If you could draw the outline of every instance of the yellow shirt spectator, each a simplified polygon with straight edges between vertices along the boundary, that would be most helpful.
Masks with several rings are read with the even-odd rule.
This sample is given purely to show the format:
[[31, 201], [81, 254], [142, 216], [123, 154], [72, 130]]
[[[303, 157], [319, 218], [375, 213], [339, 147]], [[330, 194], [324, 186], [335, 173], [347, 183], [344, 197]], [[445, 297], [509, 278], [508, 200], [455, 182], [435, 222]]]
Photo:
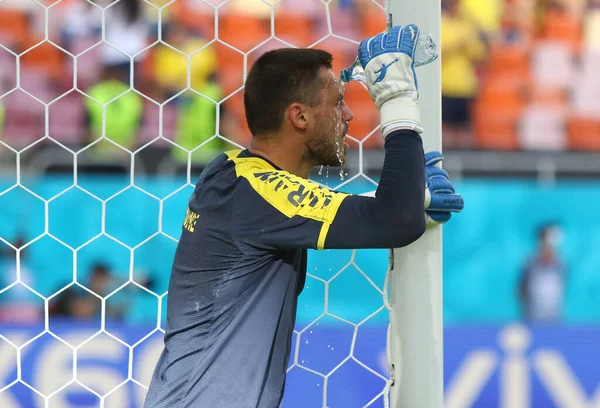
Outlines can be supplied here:
[[464, 17], [460, 14], [452, 15], [445, 12], [442, 17], [441, 29], [442, 67], [442, 95], [459, 98], [470, 98], [475, 96], [478, 88], [475, 64], [485, 56], [485, 47], [477, 27], [470, 19]]
[[155, 77], [157, 82], [162, 86], [173, 91], [179, 91], [186, 88], [187, 84], [187, 72], [188, 60], [186, 55], [191, 55], [190, 60], [190, 71], [191, 89], [199, 90], [205, 85], [207, 78], [217, 69], [217, 59], [216, 52], [211, 46], [201, 49], [206, 44], [205, 40], [198, 39], [186, 39], [181, 45], [173, 44], [173, 46], [185, 54], [178, 52], [173, 49], [166, 46], [162, 46], [156, 51], [155, 60]]
[[465, 16], [469, 17], [484, 31], [490, 34], [497, 33], [500, 29], [500, 22], [504, 5], [504, 0], [462, 0], [461, 5], [461, 9]]

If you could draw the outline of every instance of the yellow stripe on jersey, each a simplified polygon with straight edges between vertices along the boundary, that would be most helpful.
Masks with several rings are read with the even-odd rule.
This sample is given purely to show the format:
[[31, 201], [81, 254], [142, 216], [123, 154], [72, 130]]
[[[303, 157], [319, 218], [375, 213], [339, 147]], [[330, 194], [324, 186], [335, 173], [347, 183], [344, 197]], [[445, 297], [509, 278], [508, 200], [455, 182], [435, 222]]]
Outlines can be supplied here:
[[226, 152], [230, 160], [234, 161], [237, 176], [247, 179], [254, 190], [270, 204], [283, 214], [290, 218], [298, 216], [319, 221], [323, 223], [318, 239], [317, 248], [324, 249], [325, 241], [330, 226], [333, 221], [342, 202], [349, 194], [335, 192], [322, 187], [315, 183], [292, 174], [286, 171], [278, 170], [266, 161], [256, 157], [242, 158], [238, 157], [241, 150]]

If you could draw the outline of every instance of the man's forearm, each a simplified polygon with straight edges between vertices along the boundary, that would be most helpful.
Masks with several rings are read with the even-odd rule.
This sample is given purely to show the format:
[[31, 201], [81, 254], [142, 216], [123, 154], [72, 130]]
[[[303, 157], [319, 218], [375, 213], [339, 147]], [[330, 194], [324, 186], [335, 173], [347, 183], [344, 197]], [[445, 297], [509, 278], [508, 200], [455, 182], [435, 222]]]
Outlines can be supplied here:
[[344, 200], [329, 231], [325, 245], [326, 248], [392, 248], [405, 246], [413, 242], [421, 236], [425, 229], [424, 202], [425, 181], [423, 148], [421, 138], [416, 132], [409, 130], [397, 130], [387, 136], [385, 144], [385, 159], [381, 177], [375, 198], [370, 197], [350, 196]]

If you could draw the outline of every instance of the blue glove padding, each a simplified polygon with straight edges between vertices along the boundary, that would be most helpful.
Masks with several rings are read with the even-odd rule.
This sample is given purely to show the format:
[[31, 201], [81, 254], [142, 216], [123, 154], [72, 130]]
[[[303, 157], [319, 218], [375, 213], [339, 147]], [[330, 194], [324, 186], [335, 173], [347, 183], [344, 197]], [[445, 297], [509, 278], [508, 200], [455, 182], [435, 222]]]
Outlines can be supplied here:
[[[420, 32], [419, 28], [413, 24], [405, 26], [395, 26], [388, 31], [366, 39], [361, 42], [358, 52], [358, 57], [364, 69], [372, 59], [386, 53], [402, 53], [408, 56], [412, 60], [412, 66], [414, 70], [414, 55]], [[375, 82], [380, 82], [384, 79], [387, 69], [383, 69], [381, 79]]]
[[388, 31], [366, 39], [361, 42], [358, 52], [358, 58], [365, 71], [366, 84], [371, 97], [380, 113], [382, 129], [384, 129], [384, 137], [391, 132], [385, 126], [392, 125], [396, 128], [412, 129], [420, 133], [424, 130], [420, 126], [420, 111], [418, 100], [417, 80], [415, 72], [413, 59], [420, 32], [418, 27], [412, 24], [405, 26], [395, 26]]
[[426, 213], [432, 220], [438, 223], [444, 223], [450, 220], [452, 212], [461, 212], [464, 206], [464, 201], [461, 195], [455, 193], [455, 188], [449, 179], [448, 173], [444, 169], [435, 166], [443, 160], [442, 153], [433, 151], [425, 154], [425, 162], [426, 184], [428, 192], [426, 194]]

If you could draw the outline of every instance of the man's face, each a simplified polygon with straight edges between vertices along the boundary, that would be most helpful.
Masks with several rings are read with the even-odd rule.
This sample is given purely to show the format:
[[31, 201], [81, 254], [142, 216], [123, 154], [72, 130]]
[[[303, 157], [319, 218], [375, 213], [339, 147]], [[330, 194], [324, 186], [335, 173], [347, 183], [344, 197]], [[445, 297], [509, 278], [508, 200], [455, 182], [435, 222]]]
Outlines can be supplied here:
[[348, 130], [348, 122], [353, 119], [354, 115], [344, 101], [344, 90], [342, 82], [337, 80], [331, 70], [321, 69], [319, 76], [321, 81], [324, 85], [320, 93], [321, 100], [319, 105], [313, 108], [315, 113], [315, 120], [312, 135], [308, 141], [307, 148], [310, 159], [318, 165], [341, 166], [346, 163], [346, 155], [348, 147], [344, 140]]

